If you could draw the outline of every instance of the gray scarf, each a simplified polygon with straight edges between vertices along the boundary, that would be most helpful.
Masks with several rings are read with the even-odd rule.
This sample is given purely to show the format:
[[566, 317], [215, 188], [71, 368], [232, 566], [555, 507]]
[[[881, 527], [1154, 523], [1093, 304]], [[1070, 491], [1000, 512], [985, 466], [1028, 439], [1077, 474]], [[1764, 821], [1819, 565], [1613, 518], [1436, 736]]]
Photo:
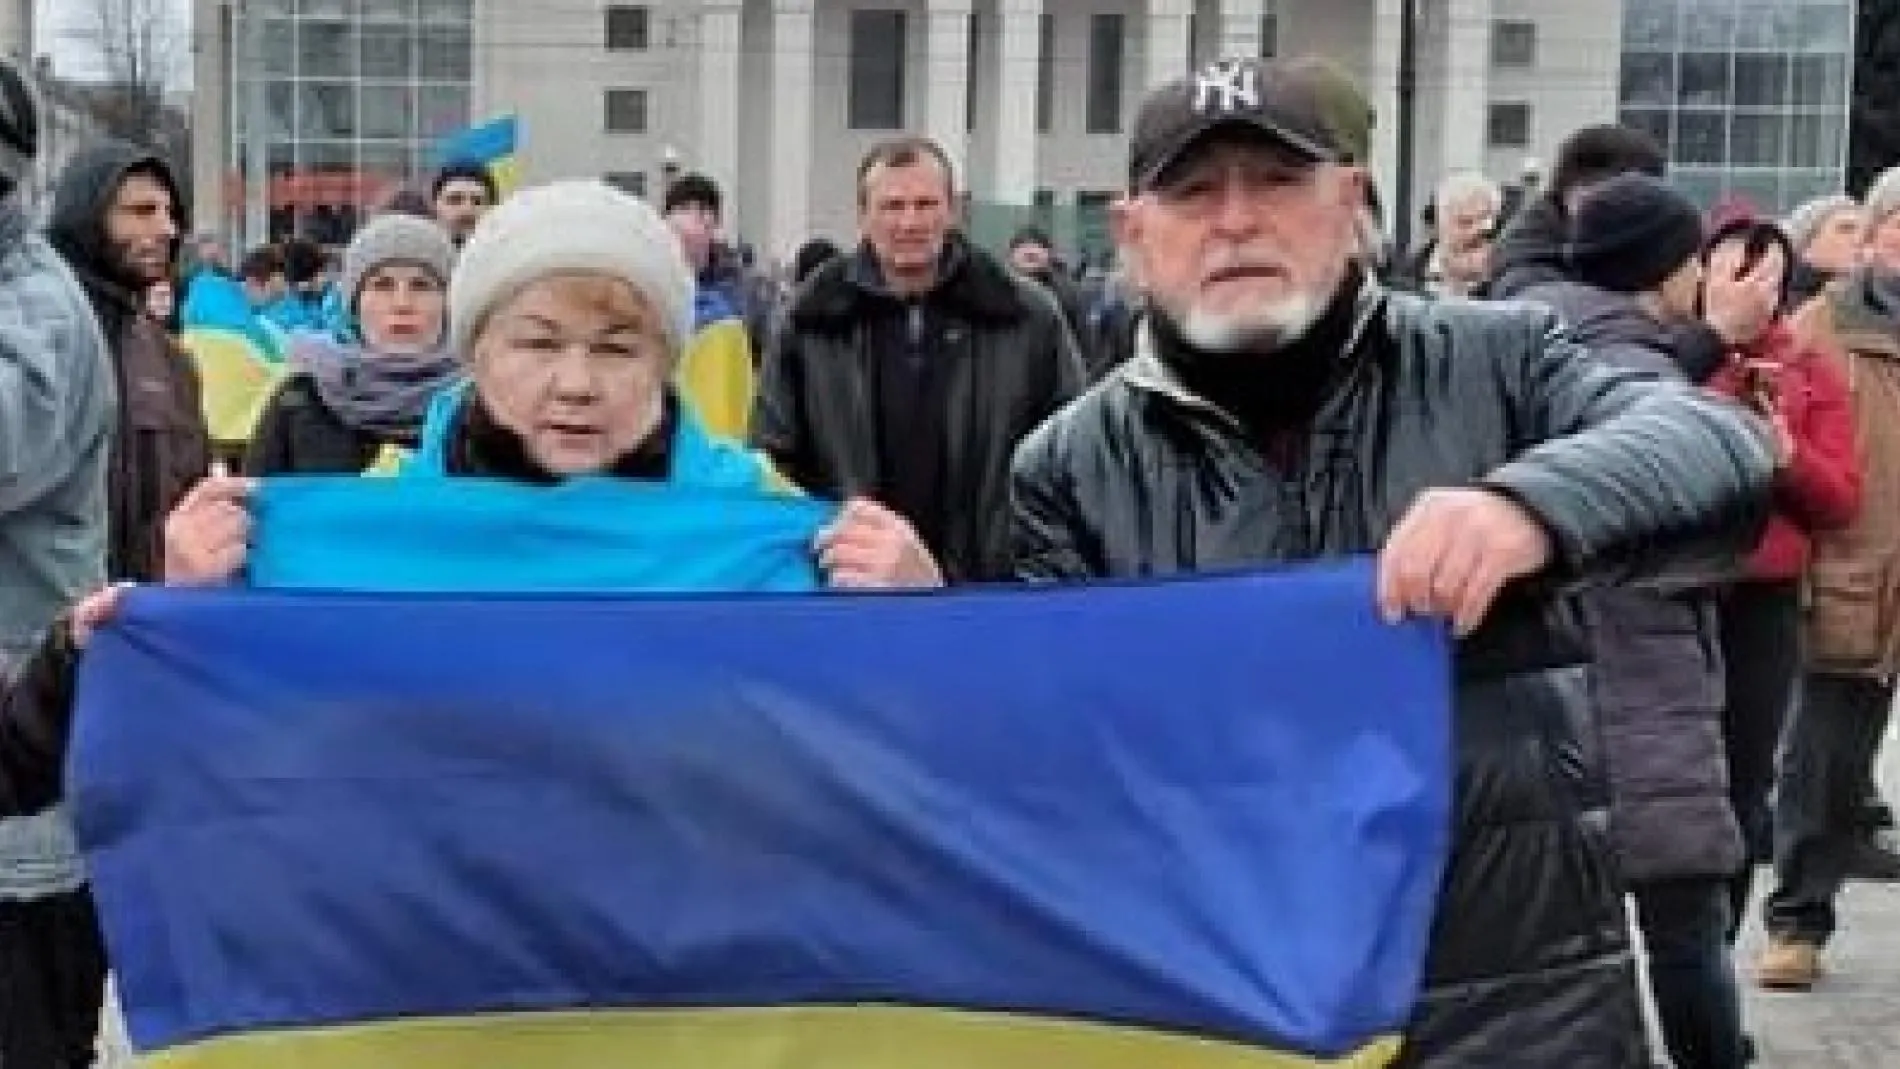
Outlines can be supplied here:
[[415, 353], [382, 353], [368, 347], [327, 338], [301, 338], [293, 358], [293, 367], [310, 375], [323, 404], [350, 428], [388, 439], [414, 439], [423, 424], [429, 404], [441, 389], [457, 380], [463, 372], [462, 364], [446, 346]]
[[1876, 325], [1891, 333], [1900, 334], [1900, 274], [1864, 269], [1849, 283], [1848, 304], [1853, 310], [1873, 319]]

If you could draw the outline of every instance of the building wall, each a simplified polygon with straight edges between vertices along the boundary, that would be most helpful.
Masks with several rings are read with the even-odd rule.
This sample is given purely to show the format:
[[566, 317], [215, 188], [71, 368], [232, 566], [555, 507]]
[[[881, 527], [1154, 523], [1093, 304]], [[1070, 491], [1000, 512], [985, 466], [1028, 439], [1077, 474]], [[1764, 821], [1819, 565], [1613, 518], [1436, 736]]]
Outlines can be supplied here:
[[[649, 194], [658, 197], [669, 153], [687, 171], [700, 165], [710, 133], [702, 129], [701, 34], [709, 7], [700, 0], [650, 0], [648, 49], [637, 52], [607, 52], [603, 0], [475, 0], [472, 110], [475, 120], [510, 111], [521, 116], [523, 175], [532, 182], [570, 176], [641, 175]], [[1479, 166], [1498, 179], [1515, 179], [1528, 156], [1546, 163], [1571, 129], [1616, 116], [1621, 0], [1445, 0], [1428, 6], [1421, 46], [1415, 204], [1450, 167]], [[1125, 180], [1126, 136], [1149, 73], [1149, 0], [1044, 0], [1043, 11], [1054, 15], [1052, 124], [1035, 136], [1035, 189], [1047, 192], [1059, 210], [1118, 191]], [[849, 129], [847, 112], [851, 9], [870, 6], [906, 12], [904, 119], [909, 129], [922, 132], [928, 119], [927, 0], [814, 0], [809, 191], [799, 235], [776, 234], [783, 255], [806, 233], [848, 240], [856, 233], [854, 166], [868, 145], [895, 132]], [[745, 0], [740, 14], [736, 180], [727, 182], [729, 223], [741, 236], [764, 241], [770, 226], [774, 177], [805, 162], [774, 150], [773, 7], [771, 0]], [[1372, 89], [1385, 139], [1390, 137], [1395, 101], [1376, 92], [1393, 73], [1376, 68], [1396, 0], [1262, 0], [1277, 19], [1279, 54], [1322, 53], [1335, 59]], [[1001, 0], [970, 0], [976, 29], [974, 109], [963, 133], [963, 181], [979, 204], [991, 200], [996, 190], [999, 118], [1005, 108], [1035, 108], [1034, 99], [1003, 99], [999, 76]], [[1086, 132], [1091, 17], [1107, 12], [1124, 17], [1121, 130], [1110, 135]], [[1499, 70], [1489, 66], [1490, 19], [1527, 19], [1539, 25], [1537, 62], [1526, 70]], [[1533, 105], [1530, 149], [1492, 149], [1483, 138], [1490, 102], [1518, 100]], [[648, 131], [634, 135], [606, 133], [604, 92], [616, 86], [648, 92]], [[1206, 60], [1219, 51], [1220, 0], [1193, 0], [1193, 55]], [[200, 115], [222, 112], [217, 49], [197, 52]], [[205, 141], [225, 138], [216, 121], [199, 127], [202, 158], [229, 159], [228, 150], [205, 154]], [[1463, 32], [1461, 60], [1447, 61], [1453, 32]], [[199, 200], [217, 201], [208, 167]], [[200, 36], [218, 20], [199, 16]], [[196, 0], [202, 13], [218, 0]]]
[[1531, 150], [1499, 149], [1487, 153], [1485, 168], [1494, 178], [1511, 179], [1519, 176], [1527, 157], [1547, 172], [1563, 139], [1583, 126], [1615, 121], [1617, 97], [1617, 57], [1621, 35], [1622, 7], [1620, 0], [1569, 0], [1561, 5], [1542, 0], [1494, 0], [1494, 18], [1531, 21], [1537, 23], [1537, 61], [1530, 69], [1491, 69], [1491, 98], [1495, 101], [1526, 101], [1532, 104]]
[[[525, 182], [537, 182], [580, 175], [645, 174], [649, 191], [657, 195], [662, 156], [668, 145], [689, 158], [699, 137], [695, 3], [649, 4], [649, 47], [641, 51], [607, 51], [604, 6], [599, 0], [537, 0], [533, 3], [483, 3], [476, 22], [474, 110], [477, 120], [511, 112], [521, 116], [520, 158]], [[648, 127], [645, 133], [608, 133], [605, 102], [606, 91], [619, 88], [646, 91]]]

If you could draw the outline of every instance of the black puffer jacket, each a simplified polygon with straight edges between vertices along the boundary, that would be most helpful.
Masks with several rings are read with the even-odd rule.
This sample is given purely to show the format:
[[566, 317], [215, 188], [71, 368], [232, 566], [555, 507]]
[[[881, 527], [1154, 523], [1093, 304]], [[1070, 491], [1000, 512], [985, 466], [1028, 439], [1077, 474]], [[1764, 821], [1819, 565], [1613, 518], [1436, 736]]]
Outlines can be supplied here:
[[[1085, 375], [1077, 345], [1053, 299], [1038, 284], [1013, 274], [989, 253], [953, 237], [947, 277], [922, 302], [933, 332], [927, 343], [945, 378], [943, 500], [951, 504], [947, 529], [933, 550], [951, 581], [999, 580], [1009, 577], [1008, 471], [1014, 446], [1038, 424], [1079, 392]], [[866, 251], [821, 266], [796, 294], [766, 359], [751, 432], [752, 444], [770, 457], [784, 476], [809, 492], [831, 496], [876, 495], [885, 483], [880, 470], [878, 394], [880, 320], [904, 315], [906, 307], [865, 275]]]
[[1587, 740], [1587, 649], [1551, 582], [1645, 580], [1673, 571], [1726, 566], [1748, 549], [1763, 519], [1773, 464], [1769, 442], [1748, 418], [1689, 389], [1593, 361], [1560, 335], [1546, 309], [1429, 301], [1365, 288], [1348, 367], [1308, 433], [1304, 455], [1283, 478], [1240, 433], [1232, 417], [1185, 391], [1149, 349], [1045, 425], [1018, 450], [1014, 482], [1015, 544], [1021, 576], [1032, 581], [1158, 574], [1376, 551], [1415, 497], [1429, 487], [1491, 485], [1523, 503], [1549, 527], [1560, 555], [1549, 581], [1510, 591], [1458, 653], [1456, 841], [1435, 927], [1425, 1000], [1409, 1032], [1405, 1064], [1443, 1069], [1626, 1069], [1648, 1063], [1617, 882], [1601, 823], [1607, 793]]
[[[1743, 860], [1742, 835], [1729, 799], [1723, 716], [1725, 682], [1713, 588], [1676, 590], [1612, 589], [1589, 591], [1578, 598], [1594, 651], [1593, 706], [1612, 793], [1611, 827], [1620, 873], [1629, 881], [1724, 876], [1735, 872]], [[1608, 363], [1668, 378], [1682, 378], [1671, 330], [1642, 312], [1634, 299], [1572, 282], [1528, 289], [1522, 297], [1555, 309], [1577, 342]]]

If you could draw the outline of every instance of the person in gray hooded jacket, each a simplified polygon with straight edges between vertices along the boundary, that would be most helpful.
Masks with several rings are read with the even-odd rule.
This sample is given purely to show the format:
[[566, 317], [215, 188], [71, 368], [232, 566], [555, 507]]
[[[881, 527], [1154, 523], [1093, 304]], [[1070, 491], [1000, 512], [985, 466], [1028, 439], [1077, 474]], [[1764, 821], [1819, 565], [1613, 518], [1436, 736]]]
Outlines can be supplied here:
[[104, 582], [106, 537], [105, 477], [114, 399], [109, 355], [83, 290], [45, 239], [33, 231], [16, 186], [37, 153], [35, 103], [22, 77], [10, 66], [0, 62], [0, 576], [0, 669], [23, 656], [61, 609]]
[[[55, 250], [32, 228], [18, 189], [38, 153], [39, 127], [34, 97], [24, 77], [11, 65], [0, 63], [0, 690], [65, 606], [105, 583], [108, 539], [107, 474], [115, 415], [114, 369], [87, 296]], [[0, 820], [0, 1065], [63, 1067], [91, 1061], [91, 1027], [76, 1020], [97, 1013], [97, 995], [88, 995], [84, 974], [103, 971], [88, 900], [76, 892], [82, 879], [71, 845], [70, 831], [52, 810], [35, 807]]]
[[[1594, 658], [1590, 679], [1591, 705], [1610, 783], [1610, 828], [1619, 873], [1634, 895], [1664, 1038], [1679, 1069], [1740, 1069], [1750, 1058], [1727, 936], [1731, 916], [1725, 882], [1744, 860], [1740, 829], [1729, 799], [1723, 731], [1724, 684], [1713, 586], [1670, 591], [1607, 587], [1578, 597]], [[1679, 344], [1679, 327], [1697, 318], [1703, 282], [1701, 220], [1694, 206], [1659, 178], [1631, 173], [1608, 181], [1583, 198], [1572, 215], [1567, 257], [1574, 280], [1535, 287], [1521, 295], [1557, 310], [1575, 340], [1610, 364], [1698, 384], [1710, 373]], [[1726, 284], [1779, 288], [1779, 279], [1760, 272]]]

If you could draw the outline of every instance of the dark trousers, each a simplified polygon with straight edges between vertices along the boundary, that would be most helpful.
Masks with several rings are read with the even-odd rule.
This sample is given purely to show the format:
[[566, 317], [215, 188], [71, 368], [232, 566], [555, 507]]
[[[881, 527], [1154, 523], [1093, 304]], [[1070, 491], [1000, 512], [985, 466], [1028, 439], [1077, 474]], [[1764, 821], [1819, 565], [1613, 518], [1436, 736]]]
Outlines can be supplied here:
[[1868, 763], [1878, 748], [1894, 695], [1892, 684], [1871, 678], [1813, 673], [1805, 675], [1802, 697], [1788, 731], [1775, 793], [1776, 887], [1767, 903], [1765, 922], [1771, 935], [1823, 945], [1836, 929], [1835, 904], [1859, 837], [1864, 834], [1861, 820]]
[[106, 958], [90, 894], [83, 891], [25, 902], [0, 901], [0, 1069], [77, 1069], [92, 1065], [106, 982]]
[[1741, 1069], [1750, 1059], [1728, 937], [1730, 927], [1728, 883], [1722, 877], [1637, 882], [1631, 888], [1648, 964], [1650, 985], [1666, 1047], [1676, 1069]]
[[1726, 591], [1719, 603], [1720, 634], [1726, 677], [1726, 703], [1723, 723], [1731, 799], [1750, 856], [1730, 884], [1731, 943], [1750, 903], [1755, 860], [1772, 850], [1773, 820], [1769, 800], [1774, 784], [1777, 752], [1784, 729], [1796, 702], [1801, 675], [1802, 626], [1799, 582], [1788, 581], [1742, 583]]

